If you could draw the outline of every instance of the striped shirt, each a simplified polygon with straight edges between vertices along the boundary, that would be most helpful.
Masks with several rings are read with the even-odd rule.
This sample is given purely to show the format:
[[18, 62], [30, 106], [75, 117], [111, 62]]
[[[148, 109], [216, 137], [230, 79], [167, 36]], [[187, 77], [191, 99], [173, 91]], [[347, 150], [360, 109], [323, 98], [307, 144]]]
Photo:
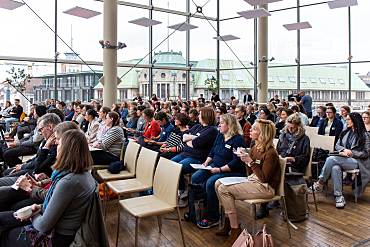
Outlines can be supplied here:
[[172, 132], [171, 133], [169, 137], [165, 143], [167, 143], [166, 148], [176, 147], [176, 152], [182, 152], [184, 146], [184, 142], [182, 141], [183, 133], [184, 132], [181, 132], [179, 128], [177, 128]]
[[118, 126], [113, 126], [115, 127], [110, 128], [104, 133], [102, 137], [99, 141], [103, 151], [104, 151], [108, 152], [117, 157], [119, 157], [121, 152], [121, 150], [124, 140], [124, 134], [122, 128]]

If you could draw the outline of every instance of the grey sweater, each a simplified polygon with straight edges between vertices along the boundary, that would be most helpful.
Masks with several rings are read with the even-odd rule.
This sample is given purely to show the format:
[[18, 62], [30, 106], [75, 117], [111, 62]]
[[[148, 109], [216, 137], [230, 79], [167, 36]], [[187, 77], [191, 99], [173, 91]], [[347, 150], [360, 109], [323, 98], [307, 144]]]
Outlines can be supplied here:
[[142, 136], [145, 130], [146, 121], [142, 118], [139, 118], [137, 123], [137, 127], [134, 133], [134, 136], [137, 137]]
[[67, 235], [74, 235], [82, 223], [86, 213], [86, 211], [95, 188], [95, 182], [89, 171], [81, 174], [71, 173], [66, 175], [57, 183], [48, 205], [44, 213], [36, 215], [32, 219], [32, 224], [34, 228], [44, 233], [50, 231], [55, 225], [55, 231], [60, 234]]

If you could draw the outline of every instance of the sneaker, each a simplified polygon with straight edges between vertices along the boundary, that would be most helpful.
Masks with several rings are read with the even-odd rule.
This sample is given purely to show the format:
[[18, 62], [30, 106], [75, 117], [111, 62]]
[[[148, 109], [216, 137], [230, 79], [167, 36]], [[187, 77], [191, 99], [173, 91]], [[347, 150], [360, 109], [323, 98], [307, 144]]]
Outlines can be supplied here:
[[345, 204], [345, 200], [343, 196], [341, 195], [342, 196], [337, 196], [336, 199], [336, 207], [339, 208], [344, 208]]
[[211, 227], [219, 225], [219, 221], [209, 221], [205, 219], [202, 221], [197, 223], [197, 225], [199, 228], [206, 229], [211, 228]]
[[[322, 192], [323, 188], [323, 185], [319, 184], [321, 183], [316, 182], [313, 184], [313, 188], [315, 193], [319, 193]], [[312, 188], [312, 187], [311, 185], [308, 189], [308, 193], [312, 194], [313, 193]]]
[[260, 208], [256, 214], [257, 218], [258, 219], [262, 219], [268, 216], [269, 216], [269, 211], [264, 207], [260, 206]]
[[273, 210], [279, 207], [280, 205], [279, 201], [271, 201], [273, 202], [269, 202], [266, 208], [268, 210]]
[[179, 199], [179, 207], [182, 208], [189, 206], [188, 205], [188, 199], [187, 198], [185, 199]]

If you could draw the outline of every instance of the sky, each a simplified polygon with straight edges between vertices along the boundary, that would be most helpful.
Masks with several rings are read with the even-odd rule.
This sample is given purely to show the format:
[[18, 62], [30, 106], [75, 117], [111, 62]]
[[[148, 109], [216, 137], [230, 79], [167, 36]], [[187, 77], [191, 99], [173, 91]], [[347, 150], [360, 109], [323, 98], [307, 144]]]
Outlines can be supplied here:
[[[349, 54], [348, 47], [348, 8], [330, 10], [327, 3], [313, 6], [301, 8], [301, 22], [308, 21], [314, 28], [301, 31], [301, 63], [346, 62]], [[54, 58], [54, 34], [26, 5], [13, 10], [0, 9], [0, 15], [2, 39], [0, 39], [0, 55], [47, 58]], [[58, 35], [71, 46], [71, 25], [72, 27], [73, 47], [85, 61], [102, 61], [103, 51], [98, 41], [103, 38], [103, 14], [87, 19], [64, 14], [63, 11], [78, 6], [103, 13], [103, 3], [92, 0], [64, 0], [58, 2]], [[128, 21], [143, 17], [150, 17], [147, 10], [118, 5], [118, 41], [126, 43], [128, 47], [118, 51], [118, 61], [122, 61], [144, 57], [149, 53], [148, 46], [149, 28], [128, 23]], [[273, 12], [269, 19], [269, 46], [268, 57], [274, 57], [276, 63], [293, 64], [297, 55], [296, 32], [286, 30], [282, 25], [297, 22], [295, 9], [291, 10]], [[368, 44], [370, 33], [366, 31], [370, 23], [370, 19], [366, 18], [370, 7], [370, 0], [358, 0], [359, 5], [351, 8], [352, 22], [352, 49], [353, 61], [363, 61], [370, 60], [370, 51]], [[253, 61], [253, 20], [240, 18], [221, 22], [221, 35], [233, 34], [241, 39], [229, 42], [227, 43], [242, 61]], [[213, 38], [217, 34], [206, 20], [193, 18], [190, 23], [199, 27], [191, 31], [190, 38], [190, 60], [199, 60], [209, 58], [216, 59], [216, 42]], [[153, 27], [153, 48], [167, 37], [167, 22], [172, 25], [185, 21], [185, 17], [158, 12], [153, 12], [153, 18], [163, 23]], [[54, 1], [40, 0], [23, 0], [54, 30]], [[220, 0], [221, 7], [220, 11], [221, 19], [238, 16], [237, 12], [253, 9], [249, 4], [242, 0]], [[169, 48], [166, 41], [158, 47], [155, 52], [171, 50], [177, 52], [182, 50], [184, 58], [186, 49], [185, 32], [176, 32], [169, 38]], [[186, 0], [153, 0], [153, 6], [167, 8], [167, 1], [171, 10], [186, 11]], [[199, 6], [205, 5], [202, 12], [207, 16], [216, 17], [216, 0], [193, 0]], [[35, 63], [33, 71], [34, 76], [38, 76], [48, 73], [53, 73], [53, 66], [39, 63]], [[280, 2], [269, 4], [269, 10], [284, 8], [296, 5], [296, 0], [284, 0]], [[221, 44], [221, 59], [238, 60], [225, 44]], [[365, 64], [353, 64], [353, 70], [358, 73], [365, 74], [370, 70], [370, 63]], [[0, 77], [1, 81], [7, 77], [6, 70], [10, 69], [12, 65], [5, 65], [0, 61]], [[58, 50], [61, 54], [60, 58], [64, 58], [63, 52], [69, 52], [69, 48], [58, 39]], [[301, 4], [308, 4], [322, 1], [320, 0], [301, 0]], [[149, 0], [130, 0], [134, 2], [147, 5]], [[193, 14], [196, 9], [195, 5], [191, 0], [190, 10]], [[95, 65], [94, 69], [103, 69]], [[216, 28], [216, 22], [211, 22]]]

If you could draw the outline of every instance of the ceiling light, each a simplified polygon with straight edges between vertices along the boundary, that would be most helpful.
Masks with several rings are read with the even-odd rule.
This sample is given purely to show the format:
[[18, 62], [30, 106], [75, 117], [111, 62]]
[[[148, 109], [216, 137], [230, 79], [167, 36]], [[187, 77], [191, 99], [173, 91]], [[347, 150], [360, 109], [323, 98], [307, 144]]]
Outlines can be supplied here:
[[246, 19], [260, 18], [264, 17], [271, 16], [271, 15], [268, 11], [263, 8], [259, 8], [259, 9], [245, 11], [239, 12], [236, 13], [238, 14]]
[[226, 35], [224, 36], [220, 36], [214, 37], [212, 38], [218, 40], [223, 41], [228, 41], [233, 40], [240, 39], [240, 38], [233, 35]]
[[252, 6], [262, 5], [275, 2], [281, 1], [283, 0], [243, 0]]
[[346, 7], [358, 5], [357, 0], [338, 0], [334, 1], [328, 2], [329, 8], [332, 9]]
[[80, 7], [76, 6], [63, 12], [63, 13], [75, 16], [80, 17], [87, 19], [101, 14], [102, 13], [90, 10]]
[[197, 26], [186, 23], [178, 23], [180, 24], [171, 25], [173, 26], [168, 26], [168, 28], [174, 29], [178, 31], [185, 31], [193, 29], [198, 28]]
[[152, 26], [163, 23], [159, 21], [157, 21], [143, 17], [138, 19], [136, 19], [128, 22], [130, 23], [146, 27]]
[[302, 22], [298, 23], [288, 24], [282, 25], [289, 31], [304, 29], [311, 28], [313, 27], [308, 23], [310, 22]]
[[17, 8], [25, 4], [23, 3], [22, 3], [10, 0], [0, 0], [0, 8], [9, 9], [7, 10], [12, 10]]

